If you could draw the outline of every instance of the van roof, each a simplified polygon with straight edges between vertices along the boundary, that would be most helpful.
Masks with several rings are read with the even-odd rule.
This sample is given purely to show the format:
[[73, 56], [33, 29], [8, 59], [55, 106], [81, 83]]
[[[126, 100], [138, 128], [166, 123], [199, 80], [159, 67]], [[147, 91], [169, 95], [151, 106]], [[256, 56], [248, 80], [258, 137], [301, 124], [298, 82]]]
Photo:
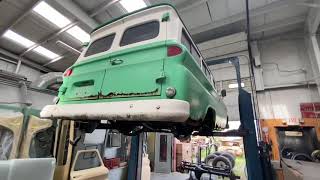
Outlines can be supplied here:
[[92, 30], [91, 33], [92, 33], [107, 25], [124, 18], [133, 14], [135, 14], [139, 12], [143, 11], [147, 9], [150, 9], [155, 7], [162, 6], [166, 5], [171, 7], [175, 10], [179, 17], [181, 19], [176, 9], [172, 4], [168, 3], [159, 3], [161, 4], [157, 4], [150, 6], [148, 6], [144, 8], [134, 11], [130, 13], [125, 14], [119, 17], [109, 20], [111, 21], [104, 22], [106, 23], [101, 24]]

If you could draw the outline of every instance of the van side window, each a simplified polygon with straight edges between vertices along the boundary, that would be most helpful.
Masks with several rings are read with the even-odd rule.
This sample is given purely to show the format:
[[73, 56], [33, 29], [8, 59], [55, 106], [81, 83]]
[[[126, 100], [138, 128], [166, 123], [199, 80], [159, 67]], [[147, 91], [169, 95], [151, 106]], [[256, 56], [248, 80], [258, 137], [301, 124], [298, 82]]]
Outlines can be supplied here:
[[183, 28], [182, 32], [181, 41], [182, 44], [186, 46], [186, 47], [189, 51], [190, 53], [194, 58], [197, 62], [199, 64], [201, 64], [201, 61], [200, 56], [196, 50], [196, 49], [192, 43], [191, 39], [188, 36], [185, 30]]
[[125, 31], [121, 40], [120, 45], [121, 46], [123, 46], [139, 42], [147, 40], [152, 39], [158, 36], [159, 32], [159, 29], [160, 25], [158, 21], [154, 21], [150, 22], [135, 26], [130, 28], [126, 30]]
[[115, 35], [116, 34], [112, 34], [105, 37], [98, 39], [91, 43], [90, 47], [89, 47], [84, 56], [85, 57], [95, 54], [100, 53], [106, 51], [110, 49], [114, 39]]
[[191, 53], [192, 55], [198, 63], [199, 65], [201, 63], [201, 59], [200, 56], [193, 45], [191, 47]]
[[208, 67], [207, 66], [203, 60], [202, 64], [203, 62], [203, 70], [206, 76], [209, 80], [210, 82], [211, 80], [211, 73]]
[[181, 37], [181, 42], [190, 52], [191, 47], [191, 43], [187, 35], [186, 34], [186, 33], [183, 29]]

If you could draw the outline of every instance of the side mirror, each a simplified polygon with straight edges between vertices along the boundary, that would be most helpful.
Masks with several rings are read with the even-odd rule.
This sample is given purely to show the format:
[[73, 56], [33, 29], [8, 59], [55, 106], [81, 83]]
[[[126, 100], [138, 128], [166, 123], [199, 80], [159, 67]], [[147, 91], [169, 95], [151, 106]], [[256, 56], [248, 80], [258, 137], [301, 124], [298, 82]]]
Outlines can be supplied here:
[[224, 97], [226, 96], [226, 90], [224, 89], [222, 90], [221, 91], [221, 96]]
[[87, 47], [89, 44], [89, 42], [85, 42], [81, 45], [84, 47]]

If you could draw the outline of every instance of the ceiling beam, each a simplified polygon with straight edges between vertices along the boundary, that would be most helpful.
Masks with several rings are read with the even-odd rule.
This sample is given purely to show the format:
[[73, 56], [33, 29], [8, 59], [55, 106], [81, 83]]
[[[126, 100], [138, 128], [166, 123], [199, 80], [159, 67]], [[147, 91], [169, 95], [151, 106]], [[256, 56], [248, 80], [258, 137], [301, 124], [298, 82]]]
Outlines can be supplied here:
[[97, 27], [99, 25], [97, 21], [92, 18], [77, 5], [73, 2], [70, 0], [53, 0], [56, 2], [62, 7], [68, 11], [76, 17], [78, 21], [82, 22], [83, 23], [89, 27], [89, 28], [93, 29]]
[[[306, 22], [306, 31], [310, 34], [312, 35], [315, 34], [319, 26], [320, 22], [320, 8], [310, 8]], [[314, 1], [314, 5], [320, 6], [320, 1], [316, 1], [318, 0]]]
[[[246, 18], [246, 12], [242, 12], [213, 22], [208, 24], [191, 29], [190, 32], [193, 35], [199, 34], [219, 27], [245, 20]], [[250, 16], [251, 18], [278, 10], [280, 10], [286, 7], [291, 6], [296, 6], [296, 4], [292, 1], [294, 0], [280, 0], [276, 1], [273, 1], [273, 2], [250, 10]], [[308, 0], [300, 0], [300, 2], [304, 2]]]
[[12, 17], [13, 21], [10, 22], [3, 26], [3, 28], [0, 28], [0, 35], [1, 37], [4, 33], [5, 32], [16, 24], [20, 22], [20, 21], [25, 18], [24, 17], [30, 13], [31, 10], [32, 12], [33, 7], [37, 5], [40, 1], [41, 0], [32, 0], [27, 6], [23, 7], [24, 8], [20, 10], [21, 12], [17, 14], [13, 19]]
[[196, 1], [187, 1], [177, 4], [176, 7], [177, 8], [179, 13], [186, 11], [198, 6], [202, 5], [202, 4], [207, 2], [209, 0], [200, 0]]
[[88, 16], [93, 17], [99, 14], [104, 11], [108, 8], [116, 3], [117, 3], [121, 0], [112, 0], [110, 1], [106, 1], [100, 4], [92, 10], [89, 14], [91, 14]]
[[16, 61], [20, 61], [24, 64], [30, 67], [32, 67], [39, 70], [46, 72], [51, 72], [53, 71], [49, 69], [38, 64], [33, 62], [28, 59], [23, 57], [19, 57], [19, 56], [4, 49], [0, 48], [0, 54], [2, 54], [6, 56], [16, 60]]
[[295, 17], [286, 18], [276, 21], [262, 25], [255, 27], [252, 28], [251, 33], [253, 34], [262, 33], [260, 32], [270, 31], [285, 27], [292, 25], [293, 25], [305, 22], [306, 16], [293, 16]]

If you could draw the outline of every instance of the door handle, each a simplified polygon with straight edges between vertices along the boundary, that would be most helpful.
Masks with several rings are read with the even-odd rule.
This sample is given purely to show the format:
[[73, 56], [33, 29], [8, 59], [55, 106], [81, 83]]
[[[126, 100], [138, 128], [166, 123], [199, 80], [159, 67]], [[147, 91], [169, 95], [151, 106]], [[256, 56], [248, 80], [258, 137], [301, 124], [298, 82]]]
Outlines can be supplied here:
[[113, 65], [118, 65], [123, 63], [123, 60], [119, 59], [112, 59], [114, 60], [110, 60], [110, 64]]

